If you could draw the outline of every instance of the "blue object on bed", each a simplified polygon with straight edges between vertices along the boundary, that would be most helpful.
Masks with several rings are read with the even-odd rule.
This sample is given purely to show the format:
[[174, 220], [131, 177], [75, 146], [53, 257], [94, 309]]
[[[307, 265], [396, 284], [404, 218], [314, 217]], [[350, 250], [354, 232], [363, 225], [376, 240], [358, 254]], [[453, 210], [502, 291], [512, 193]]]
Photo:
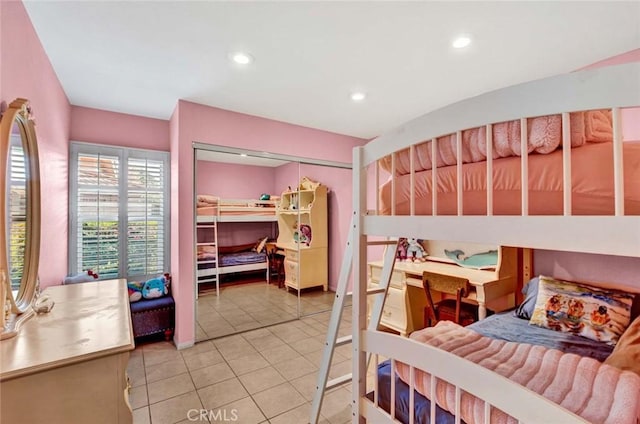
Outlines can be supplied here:
[[[378, 393], [378, 397], [379, 406], [389, 413], [390, 409], [391, 377], [391, 366], [390, 361], [386, 361], [378, 365], [378, 382], [379, 388]], [[409, 408], [410, 392], [408, 385], [403, 382], [396, 373], [395, 377], [395, 388], [396, 398], [395, 403], [396, 419], [404, 423], [408, 423], [410, 410]], [[429, 424], [430, 420], [430, 401], [415, 390], [414, 397], [414, 405], [416, 413], [414, 423], [417, 424]], [[455, 423], [455, 417], [451, 414], [436, 405], [436, 415], [435, 424], [451, 424]], [[373, 400], [372, 393], [369, 398]]]
[[227, 266], [242, 265], [258, 263], [262, 263], [267, 261], [265, 253], [259, 253], [251, 251], [246, 252], [241, 252], [237, 253], [227, 254], [220, 255], [220, 266], [224, 267]]
[[529, 325], [529, 321], [517, 317], [513, 311], [507, 311], [490, 316], [485, 319], [476, 322], [466, 328], [471, 329], [482, 335], [496, 339], [544, 346], [562, 351], [566, 353], [572, 353], [586, 357], [590, 357], [602, 362], [610, 355], [614, 347], [605, 343], [596, 341], [568, 333], [555, 331], [535, 326]]

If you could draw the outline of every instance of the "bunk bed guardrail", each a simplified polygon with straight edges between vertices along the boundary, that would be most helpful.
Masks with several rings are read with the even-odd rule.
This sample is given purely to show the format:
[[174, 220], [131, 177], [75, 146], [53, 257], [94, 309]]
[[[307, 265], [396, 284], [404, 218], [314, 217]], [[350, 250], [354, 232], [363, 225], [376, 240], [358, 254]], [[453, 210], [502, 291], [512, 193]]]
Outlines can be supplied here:
[[[424, 115], [354, 150], [353, 163], [354, 222], [353, 291], [353, 422], [392, 422], [392, 417], [367, 398], [367, 353], [378, 354], [397, 360], [443, 379], [456, 386], [456, 397], [464, 390], [504, 411], [522, 422], [585, 422], [581, 418], [521, 386], [467, 361], [446, 352], [389, 334], [366, 330], [367, 320], [366, 290], [367, 286], [367, 236], [401, 237], [410, 234], [414, 237], [430, 240], [443, 240], [640, 257], [640, 216], [624, 215], [624, 160], [622, 146], [621, 108], [640, 107], [640, 62], [568, 74], [514, 86], [481, 95]], [[610, 108], [613, 118], [613, 153], [615, 214], [611, 215], [576, 216], [571, 214], [571, 149], [563, 149], [563, 212], [557, 216], [528, 216], [529, 205], [528, 190], [527, 118], [561, 113], [565, 129], [568, 125], [570, 112]], [[463, 214], [461, 129], [486, 127], [489, 140], [492, 123], [521, 119], [522, 128], [521, 175], [521, 211], [519, 215], [494, 215], [492, 209], [492, 156], [490, 146], [487, 155], [487, 214], [470, 216]], [[433, 139], [432, 147], [437, 137], [456, 133], [457, 165], [457, 214], [439, 217], [436, 206], [437, 194], [432, 197], [433, 215], [415, 215], [415, 145]], [[396, 153], [408, 148], [410, 152], [411, 172], [411, 207], [408, 215], [378, 215], [378, 199], [374, 211], [366, 209], [373, 203], [367, 200], [368, 166], [375, 166], [375, 184], [379, 186], [378, 161], [392, 154], [391, 179], [395, 178], [393, 161]], [[563, 133], [563, 145], [571, 146], [567, 129]], [[490, 408], [486, 408], [484, 423], [488, 423]], [[456, 422], [460, 422], [460, 412], [456, 410]], [[434, 165], [432, 173], [436, 177], [438, 170]], [[412, 371], [411, 388], [415, 384]], [[413, 410], [413, 394], [409, 400]]]

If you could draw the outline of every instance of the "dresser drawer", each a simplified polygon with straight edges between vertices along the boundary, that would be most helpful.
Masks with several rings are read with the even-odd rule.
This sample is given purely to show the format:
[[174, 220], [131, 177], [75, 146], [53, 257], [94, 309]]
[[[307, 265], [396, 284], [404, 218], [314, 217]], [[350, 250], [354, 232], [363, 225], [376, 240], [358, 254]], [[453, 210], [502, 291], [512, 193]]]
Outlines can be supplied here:
[[299, 262], [299, 252], [296, 250], [287, 249], [285, 255], [286, 255], [286, 259], [293, 262]]
[[298, 262], [291, 261], [287, 258], [284, 262], [285, 272], [285, 283], [291, 283], [297, 286], [298, 278]]
[[[405, 283], [404, 273], [399, 271], [394, 270], [391, 277], [390, 286], [393, 287], [402, 288]], [[370, 277], [372, 282], [378, 284], [380, 280], [380, 277], [382, 272], [382, 268], [374, 266], [370, 266]]]

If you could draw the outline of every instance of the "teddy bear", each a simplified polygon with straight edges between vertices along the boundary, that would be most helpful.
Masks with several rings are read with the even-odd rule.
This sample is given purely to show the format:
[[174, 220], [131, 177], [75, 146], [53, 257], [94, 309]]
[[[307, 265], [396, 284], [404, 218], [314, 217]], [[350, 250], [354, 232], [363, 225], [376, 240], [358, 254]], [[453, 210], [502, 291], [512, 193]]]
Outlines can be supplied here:
[[406, 257], [411, 258], [412, 261], [419, 261], [423, 262], [426, 261], [427, 254], [422, 246], [416, 238], [408, 238], [407, 240]]

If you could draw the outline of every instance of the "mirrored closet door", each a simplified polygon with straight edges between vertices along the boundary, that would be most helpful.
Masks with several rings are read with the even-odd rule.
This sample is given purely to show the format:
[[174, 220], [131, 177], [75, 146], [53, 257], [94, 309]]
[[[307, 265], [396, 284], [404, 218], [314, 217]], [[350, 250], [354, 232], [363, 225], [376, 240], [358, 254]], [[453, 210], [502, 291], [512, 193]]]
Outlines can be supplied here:
[[308, 159], [194, 143], [195, 167], [194, 192], [197, 203], [194, 226], [196, 245], [196, 340], [201, 341], [277, 324], [331, 309], [349, 223], [351, 206], [351, 165], [326, 162], [310, 164]]

